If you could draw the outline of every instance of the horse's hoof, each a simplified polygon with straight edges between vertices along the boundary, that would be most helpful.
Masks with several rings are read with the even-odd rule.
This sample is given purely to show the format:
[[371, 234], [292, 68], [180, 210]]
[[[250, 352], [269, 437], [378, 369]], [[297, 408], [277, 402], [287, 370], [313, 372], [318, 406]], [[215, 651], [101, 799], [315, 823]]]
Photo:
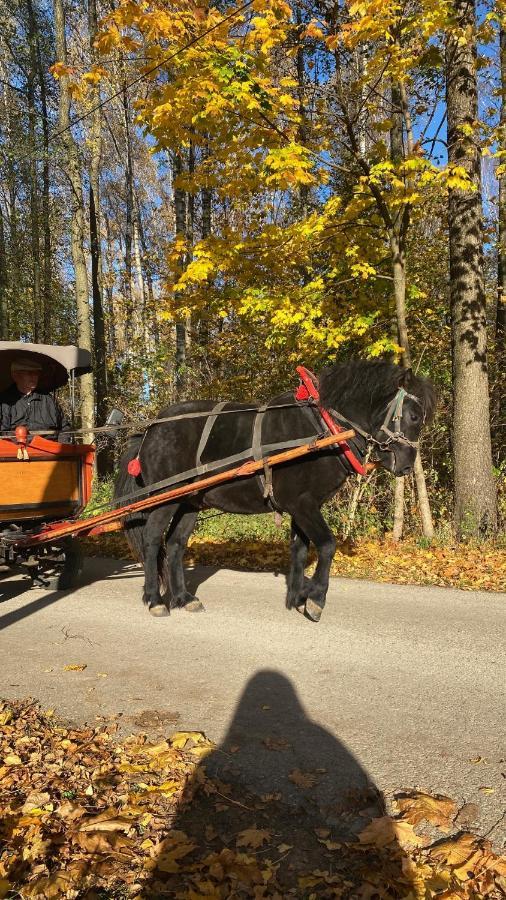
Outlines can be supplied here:
[[302, 604], [298, 605], [293, 604], [295, 605], [291, 608], [297, 609], [295, 610], [300, 614], [304, 616], [305, 614], [305, 600]]
[[201, 601], [196, 598], [184, 605], [184, 609], [188, 612], [195, 613], [204, 612], [205, 608]]
[[164, 617], [170, 615], [170, 612], [166, 605], [162, 603], [157, 603], [159, 604], [154, 604], [149, 606], [149, 612], [151, 616], [158, 617]]
[[315, 623], [320, 621], [321, 616], [323, 611], [321, 607], [314, 601], [308, 598], [306, 601], [305, 609], [306, 617]]

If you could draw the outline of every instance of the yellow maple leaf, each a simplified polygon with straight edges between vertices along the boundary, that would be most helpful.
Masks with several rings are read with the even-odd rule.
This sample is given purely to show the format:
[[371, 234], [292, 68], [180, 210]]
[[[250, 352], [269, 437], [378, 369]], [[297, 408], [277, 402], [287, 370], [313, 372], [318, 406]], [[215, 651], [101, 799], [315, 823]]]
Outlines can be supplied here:
[[404, 796], [395, 799], [403, 819], [415, 825], [424, 820], [433, 824], [444, 827], [449, 825], [449, 821], [456, 811], [456, 803], [450, 798], [443, 796], [434, 796], [421, 792], [416, 791], [409, 796]]
[[466, 832], [456, 837], [440, 843], [433, 848], [430, 853], [431, 857], [440, 860], [450, 866], [461, 866], [471, 855], [476, 848], [477, 842], [476, 837]]
[[388, 816], [381, 817], [373, 819], [367, 827], [358, 835], [360, 843], [380, 847], [388, 846], [389, 844], [396, 843], [403, 847], [408, 845], [419, 846], [426, 842], [414, 832], [413, 825], [406, 821], [394, 819]]
[[175, 732], [170, 738], [170, 745], [176, 749], [183, 749], [189, 741], [195, 744], [207, 742], [206, 736], [201, 732]]
[[268, 843], [272, 836], [272, 832], [266, 829], [259, 829], [254, 826], [239, 833], [236, 843], [237, 846], [248, 846], [255, 849], [261, 846], [265, 843]]

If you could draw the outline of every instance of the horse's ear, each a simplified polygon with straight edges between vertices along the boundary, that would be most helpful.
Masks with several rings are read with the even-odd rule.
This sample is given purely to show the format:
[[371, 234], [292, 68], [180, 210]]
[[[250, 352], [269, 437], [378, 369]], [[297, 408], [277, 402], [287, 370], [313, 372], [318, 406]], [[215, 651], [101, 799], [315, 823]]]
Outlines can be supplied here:
[[403, 387], [407, 389], [411, 386], [413, 382], [413, 377], [414, 379], [412, 368], [403, 369], [400, 375], [399, 382], [399, 387]]

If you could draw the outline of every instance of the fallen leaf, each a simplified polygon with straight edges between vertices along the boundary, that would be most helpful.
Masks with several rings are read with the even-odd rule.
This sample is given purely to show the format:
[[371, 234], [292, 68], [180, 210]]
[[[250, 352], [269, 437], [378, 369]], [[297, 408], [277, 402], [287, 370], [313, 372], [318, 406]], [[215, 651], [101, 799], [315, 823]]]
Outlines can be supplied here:
[[238, 847], [246, 846], [256, 849], [271, 840], [272, 832], [266, 829], [259, 829], [254, 826], [239, 833], [236, 843]]
[[282, 854], [284, 854], [293, 849], [293, 845], [283, 843], [277, 846], [277, 851]]
[[13, 716], [13, 710], [8, 707], [3, 709], [0, 713], [0, 726], [4, 726], [8, 724], [12, 720]]
[[460, 866], [469, 858], [476, 847], [477, 843], [476, 837], [469, 833], [464, 833], [456, 837], [437, 844], [430, 850], [430, 856], [441, 861], [450, 866]]
[[204, 733], [200, 732], [175, 732], [170, 738], [170, 745], [176, 749], [181, 749], [185, 748], [187, 743], [190, 742], [197, 744], [208, 741]]
[[358, 836], [360, 843], [380, 847], [388, 846], [393, 843], [398, 843], [402, 848], [409, 845], [416, 846], [420, 846], [424, 844], [424, 840], [415, 833], [412, 824], [403, 820], [394, 819], [388, 816], [373, 819], [370, 823]]
[[309, 773], [303, 773], [298, 769], [294, 769], [288, 776], [289, 780], [291, 781], [299, 787], [304, 788], [310, 788], [314, 786], [319, 780], [317, 776], [313, 774]]
[[414, 825], [418, 824], [422, 821], [426, 821], [440, 827], [450, 827], [450, 820], [454, 815], [456, 808], [456, 803], [450, 798], [443, 796], [434, 796], [421, 792], [417, 791], [408, 796], [396, 797], [395, 799], [403, 819]]
[[264, 745], [271, 751], [281, 751], [286, 750], [292, 748], [289, 742], [282, 738], [274, 738], [268, 737], [263, 740]]
[[4, 759], [4, 764], [7, 766], [14, 766], [21, 765], [22, 761], [20, 757], [16, 754], [8, 754]]
[[64, 671], [83, 671], [87, 668], [87, 664], [69, 664], [65, 666], [64, 667]]

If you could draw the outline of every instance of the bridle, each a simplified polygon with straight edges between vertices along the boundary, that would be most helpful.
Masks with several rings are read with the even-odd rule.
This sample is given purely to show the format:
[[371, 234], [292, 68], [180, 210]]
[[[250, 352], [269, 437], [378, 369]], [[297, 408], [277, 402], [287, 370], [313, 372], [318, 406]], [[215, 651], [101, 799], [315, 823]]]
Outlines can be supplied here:
[[[401, 443], [416, 449], [419, 449], [419, 441], [412, 441], [405, 436], [401, 429], [401, 425], [404, 401], [408, 398], [414, 401], [421, 407], [423, 413], [423, 405], [419, 398], [409, 393], [401, 386], [387, 408], [384, 421], [379, 430], [388, 435], [387, 441], [381, 442], [372, 437], [372, 442], [378, 444], [379, 449], [384, 450], [390, 449], [390, 444], [395, 443]], [[388, 424], [390, 420], [393, 422], [394, 430], [390, 429]], [[425, 420], [424, 414], [421, 422]]]
[[[400, 387], [386, 408], [384, 420], [377, 433], [382, 432], [388, 436], [383, 442], [334, 409], [329, 410], [333, 416], [347, 423], [366, 440], [366, 444], [373, 445], [379, 450], [388, 451], [392, 449], [391, 445], [400, 443], [418, 450], [419, 441], [410, 441], [401, 429], [404, 401], [408, 399], [415, 401], [423, 409], [423, 403], [419, 398]], [[389, 425], [393, 422], [393, 430]], [[424, 414], [422, 422], [426, 419]]]

